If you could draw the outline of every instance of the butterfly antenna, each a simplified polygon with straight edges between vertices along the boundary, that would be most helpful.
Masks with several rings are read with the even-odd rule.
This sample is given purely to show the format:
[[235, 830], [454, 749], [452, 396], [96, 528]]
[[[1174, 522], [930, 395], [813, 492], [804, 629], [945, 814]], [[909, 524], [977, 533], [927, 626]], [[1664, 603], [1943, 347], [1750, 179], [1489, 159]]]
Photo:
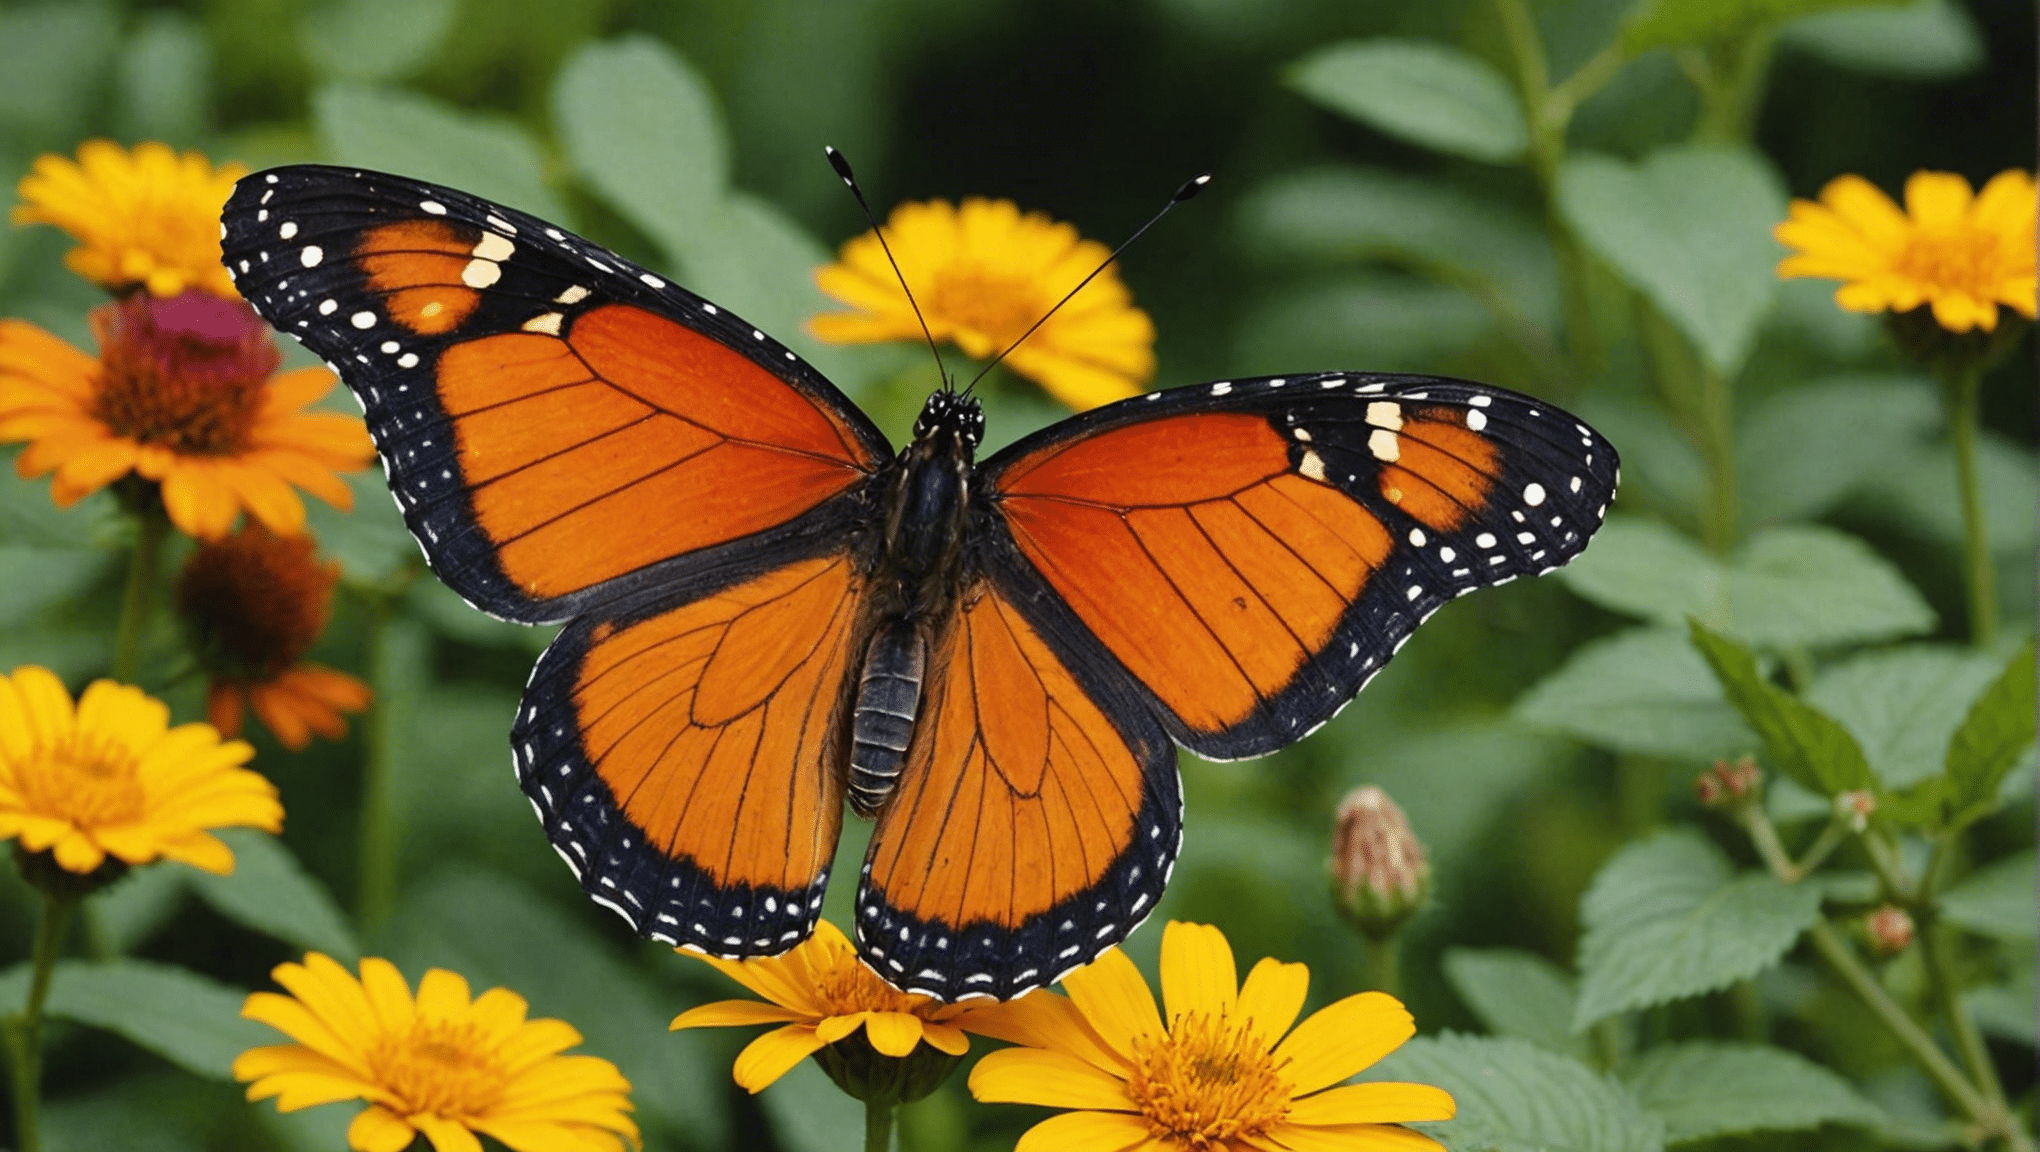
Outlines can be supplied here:
[[1211, 173], [1201, 173], [1183, 184], [1155, 214], [1115, 248], [1104, 261], [1039, 318], [1029, 329], [992, 359], [963, 390], [967, 396], [983, 377], [1037, 330], [1064, 305], [1108, 267], [1130, 246], [1152, 227], [1175, 206], [1192, 198], [1204, 189], [1212, 180]]
[[945, 391], [952, 391], [950, 377], [941, 359], [938, 347], [904, 276], [886, 241], [882, 230], [857, 183], [847, 159], [835, 147], [825, 145], [824, 152], [830, 164], [852, 193], [864, 213], [888, 260], [919, 322], [938, 367]]

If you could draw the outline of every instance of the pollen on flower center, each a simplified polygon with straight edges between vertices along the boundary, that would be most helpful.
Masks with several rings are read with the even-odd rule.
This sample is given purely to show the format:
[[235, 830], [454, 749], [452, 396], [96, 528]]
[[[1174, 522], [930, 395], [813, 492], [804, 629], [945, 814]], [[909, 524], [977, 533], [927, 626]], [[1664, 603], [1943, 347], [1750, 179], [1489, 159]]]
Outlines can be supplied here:
[[24, 759], [16, 768], [26, 810], [63, 819], [83, 828], [108, 827], [133, 821], [143, 814], [147, 800], [139, 780], [139, 763], [133, 752], [122, 742], [97, 733], [76, 730], [39, 749], [39, 754]]
[[1180, 1016], [1165, 1036], [1136, 1041], [1136, 1064], [1126, 1088], [1157, 1137], [1170, 1136], [1199, 1151], [1222, 1147], [1239, 1136], [1259, 1134], [1286, 1116], [1291, 1092], [1264, 1040], [1249, 1028], [1250, 1021], [1192, 1012]]
[[1984, 231], [1966, 228], [1915, 231], [1894, 263], [1897, 273], [1917, 281], [1969, 293], [1984, 299], [1994, 298], [1996, 285], [2007, 275], [1998, 237]]
[[492, 1044], [470, 1023], [455, 1023], [442, 1020], [419, 1020], [407, 1031], [385, 1037], [365, 1054], [372, 1078], [397, 1096], [401, 1115], [429, 1114], [454, 1119], [484, 1115], [499, 1102], [506, 1082], [506, 1073], [492, 1057]]
[[821, 1000], [831, 1007], [833, 1014], [847, 1015], [864, 1011], [913, 1013], [916, 999], [891, 987], [856, 960], [854, 956], [846, 951], [818, 977], [817, 987]]
[[1041, 300], [1034, 284], [1024, 278], [1001, 275], [977, 266], [964, 265], [942, 269], [937, 275], [925, 309], [930, 317], [938, 317], [957, 327], [968, 328], [989, 338], [1000, 350], [1022, 334], [1047, 311], [1048, 303]]
[[102, 348], [96, 414], [111, 430], [145, 444], [158, 444], [183, 454], [232, 455], [246, 451], [261, 414], [266, 382], [281, 360], [260, 319], [242, 302], [190, 291], [165, 300], [139, 293], [94, 312], [93, 324]]

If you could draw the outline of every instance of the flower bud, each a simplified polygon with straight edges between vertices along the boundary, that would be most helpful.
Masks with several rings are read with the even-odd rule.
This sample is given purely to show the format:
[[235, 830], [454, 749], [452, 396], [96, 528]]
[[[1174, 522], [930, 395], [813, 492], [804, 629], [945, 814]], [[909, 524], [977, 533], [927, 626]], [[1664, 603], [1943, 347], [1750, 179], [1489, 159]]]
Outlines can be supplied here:
[[1349, 793], [1338, 806], [1330, 870], [1334, 902], [1340, 913], [1368, 936], [1384, 940], [1425, 903], [1430, 889], [1430, 869], [1422, 848], [1401, 809], [1378, 787], [1364, 786]]
[[1701, 804], [1711, 808], [1725, 807], [1757, 794], [1762, 782], [1762, 772], [1753, 759], [1747, 756], [1735, 762], [1718, 761], [1696, 779], [1696, 788]]
[[1864, 929], [1872, 946], [1877, 952], [1888, 955], [1902, 952], [1912, 944], [1915, 934], [1915, 925], [1909, 914], [1902, 908], [1888, 903], [1871, 912], [1864, 921]]
[[1837, 815], [1846, 820], [1851, 831], [1861, 833], [1867, 828], [1868, 818], [1876, 809], [1875, 795], [1870, 790], [1856, 790], [1840, 793], [1834, 799], [1834, 805]]

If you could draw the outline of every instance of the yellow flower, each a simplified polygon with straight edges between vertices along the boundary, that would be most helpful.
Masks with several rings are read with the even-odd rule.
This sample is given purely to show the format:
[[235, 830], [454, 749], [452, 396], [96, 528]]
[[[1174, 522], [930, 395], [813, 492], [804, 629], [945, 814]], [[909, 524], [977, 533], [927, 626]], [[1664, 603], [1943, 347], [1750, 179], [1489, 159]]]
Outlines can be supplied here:
[[374, 451], [361, 420], [346, 414], [302, 411], [330, 390], [335, 378], [324, 368], [271, 374], [280, 360], [266, 327], [244, 303], [191, 292], [166, 300], [138, 294], [94, 310], [93, 318], [102, 353], [96, 360], [36, 326], [17, 320], [0, 320], [0, 441], [30, 441], [15, 463], [20, 475], [31, 478], [53, 472], [52, 497], [63, 507], [132, 472], [161, 485], [161, 498], [172, 522], [189, 535], [209, 539], [225, 535], [243, 508], [273, 531], [288, 535], [302, 531], [305, 510], [295, 488], [302, 488], [343, 509], [351, 506], [352, 492], [335, 473], [365, 468]]
[[924, 1040], [930, 1048], [953, 1057], [965, 1054], [975, 1018], [990, 1007], [989, 1002], [945, 1004], [924, 995], [903, 993], [892, 988], [858, 961], [853, 946], [840, 929], [824, 919], [810, 937], [782, 956], [731, 961], [682, 952], [704, 961], [768, 1001], [725, 1000], [683, 1011], [669, 1024], [672, 1030], [707, 1026], [784, 1025], [753, 1040], [739, 1055], [733, 1070], [735, 1082], [753, 1093], [763, 1090], [809, 1056], [860, 1031], [878, 1056], [908, 1058]]
[[170, 728], [168, 707], [132, 687], [101, 679], [88, 687], [76, 704], [56, 676], [41, 667], [25, 666], [0, 679], [0, 838], [16, 838], [29, 853], [52, 849], [56, 863], [67, 872], [90, 873], [110, 855], [130, 865], [165, 857], [222, 875], [233, 871], [233, 854], [209, 829], [244, 825], [279, 832], [283, 813], [272, 784], [260, 775], [241, 767], [253, 750], [241, 741], [222, 742], [212, 725], [196, 723]]
[[613, 1064], [597, 1057], [559, 1055], [583, 1040], [573, 1027], [556, 1019], [526, 1020], [527, 1001], [498, 987], [473, 998], [463, 977], [440, 968], [427, 971], [415, 996], [397, 969], [383, 958], [364, 958], [358, 979], [330, 957], [311, 952], [302, 964], [280, 964], [271, 974], [291, 995], [257, 991], [248, 997], [241, 1014], [282, 1031], [298, 1043], [250, 1049], [235, 1060], [233, 1075], [249, 1082], [248, 1099], [276, 1098], [280, 1112], [354, 1099], [370, 1102], [349, 1126], [348, 1143], [359, 1152], [402, 1152], [422, 1132], [438, 1152], [482, 1152], [476, 1133], [490, 1136], [515, 1152], [616, 1152], [638, 1140], [627, 1081]]
[[1379, 1150], [1383, 1152], [1444, 1152], [1436, 1141], [1396, 1125], [1409, 1121], [1450, 1119], [1456, 1108], [1450, 1094], [1429, 1085], [1379, 1082], [1345, 1085], [1341, 1082], [1387, 1055], [1415, 1032], [1410, 1016], [1394, 998], [1372, 991], [1336, 1001], [1290, 1030], [1305, 1001], [1307, 968], [1263, 958], [1238, 985], [1231, 948], [1216, 927], [1172, 921], [1165, 930], [1160, 961], [1166, 1021], [1134, 965], [1117, 950], [1062, 980], [1069, 997], [1043, 994], [1005, 1004], [983, 1030], [1026, 1046], [992, 1053], [979, 1062], [968, 1082], [978, 1100], [1077, 1109], [1038, 1124], [1022, 1136], [1016, 1152], [1131, 1152], [1136, 1149], [1236, 1152]]
[[339, 740], [347, 732], [342, 713], [364, 711], [372, 700], [368, 687], [353, 676], [301, 660], [326, 627], [339, 565], [319, 563], [309, 536], [280, 537], [255, 524], [218, 540], [203, 542], [186, 563], [177, 586], [177, 602], [193, 636], [200, 663], [210, 675], [209, 720], [226, 735], [239, 734], [245, 701], [283, 745], [295, 751], [307, 747], [313, 734]]
[[80, 276], [117, 292], [140, 285], [156, 296], [169, 297], [194, 287], [224, 298], [238, 298], [221, 262], [218, 219], [233, 185], [248, 169], [233, 163], [216, 169], [197, 151], [179, 156], [163, 143], [146, 142], [129, 152], [108, 140], [91, 140], [80, 146], [77, 162], [51, 153], [41, 156], [17, 188], [24, 202], [11, 213], [15, 224], [46, 223], [58, 226], [81, 243], [66, 256], [66, 264]]
[[2036, 312], [2035, 185], [2032, 174], [2016, 168], [1999, 173], [1975, 196], [1963, 176], [1919, 170], [1907, 180], [1905, 212], [1880, 190], [1858, 176], [1846, 175], [1829, 182], [1818, 201], [1793, 200], [1789, 219], [1773, 229], [1776, 239], [1797, 251], [1777, 267], [1780, 278], [1809, 277], [1844, 280], [1835, 297], [1841, 308], [1859, 312], [1906, 312], [1927, 304], [1939, 325], [1950, 332], [1994, 331], [2000, 303], [2031, 319]]
[[[983, 360], [1005, 349], [1105, 260], [1110, 250], [1037, 212], [1022, 215], [1014, 203], [972, 198], [955, 207], [944, 201], [902, 204], [893, 211], [885, 233], [936, 340], [953, 342], [968, 355]], [[1153, 325], [1109, 266], [1005, 359], [1014, 372], [1034, 380], [1062, 402], [1079, 410], [1137, 394], [1153, 370]], [[831, 344], [924, 340], [923, 332], [875, 234], [868, 232], [843, 244], [839, 262], [819, 269], [815, 279], [824, 292], [859, 311], [820, 315], [809, 322], [812, 335]]]

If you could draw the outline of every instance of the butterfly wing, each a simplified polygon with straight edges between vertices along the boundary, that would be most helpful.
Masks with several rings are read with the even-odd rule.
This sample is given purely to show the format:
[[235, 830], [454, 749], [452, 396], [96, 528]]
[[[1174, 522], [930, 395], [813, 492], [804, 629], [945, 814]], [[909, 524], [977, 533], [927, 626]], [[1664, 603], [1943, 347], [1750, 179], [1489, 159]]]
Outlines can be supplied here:
[[435, 572], [474, 605], [525, 623], [565, 619], [597, 604], [670, 583], [789, 530], [814, 528], [804, 517], [862, 480], [891, 452], [882, 434], [843, 395], [790, 351], [720, 308], [601, 248], [541, 220], [453, 190], [385, 174], [301, 165], [253, 174], [239, 182], [223, 213], [223, 256], [241, 294], [270, 322], [327, 360], [360, 401], [399, 506]]
[[943, 670], [931, 679], [898, 791], [878, 820], [857, 895], [856, 936], [864, 959], [896, 986], [950, 1000], [974, 995], [1008, 999], [1057, 979], [1118, 943], [1154, 909], [1179, 847], [1181, 805], [1172, 745], [1150, 709], [1122, 678], [1094, 678], [1065, 662], [1002, 589], [980, 582], [966, 593], [958, 619], [930, 665]]
[[1145, 690], [1176, 741], [1210, 759], [1259, 756], [1297, 740], [1341, 709], [1431, 613], [1458, 594], [1559, 567], [1583, 550], [1613, 498], [1618, 462], [1613, 448], [1587, 425], [1543, 401], [1492, 387], [1435, 377], [1328, 373], [1228, 382], [1156, 393], [1094, 410], [1010, 446], [982, 467], [999, 513], [988, 527], [994, 576], [1015, 589], [1040, 581], [1055, 594], [1019, 597], [1071, 666], [1120, 668]]

